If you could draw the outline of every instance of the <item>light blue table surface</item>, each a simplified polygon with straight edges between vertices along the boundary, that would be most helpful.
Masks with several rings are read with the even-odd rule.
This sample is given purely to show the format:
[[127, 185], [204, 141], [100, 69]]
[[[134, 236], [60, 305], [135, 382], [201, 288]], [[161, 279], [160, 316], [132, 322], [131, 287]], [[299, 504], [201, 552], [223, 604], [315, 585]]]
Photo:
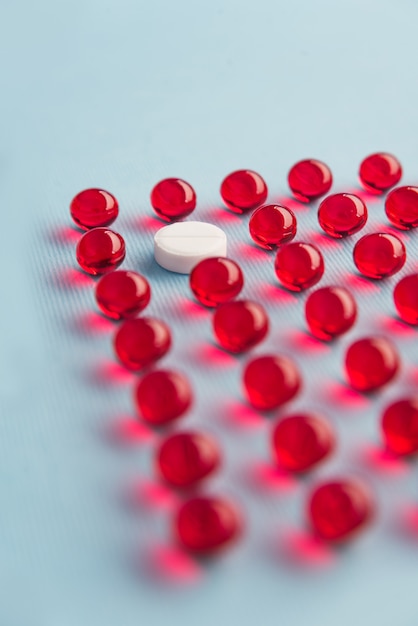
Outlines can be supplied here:
[[[289, 296], [275, 285], [272, 256], [253, 248], [246, 229], [247, 220], [222, 211], [218, 191], [222, 178], [232, 170], [248, 166], [266, 176], [272, 201], [287, 197], [286, 171], [298, 159], [313, 156], [331, 164], [336, 190], [357, 189], [357, 167], [364, 156], [379, 149], [395, 153], [404, 165], [404, 182], [418, 183], [417, 122], [418, 2], [378, 0], [258, 0], [169, 1], [117, 0], [2, 0], [0, 11], [0, 191], [2, 210], [1, 252], [0, 447], [0, 626], [262, 625], [305, 626], [416, 626], [418, 622], [418, 472], [416, 464], [390, 461], [379, 454], [379, 413], [390, 400], [415, 389], [418, 379], [417, 331], [395, 322], [391, 293], [396, 277], [375, 285], [355, 279], [350, 283], [361, 307], [357, 327], [330, 348], [309, 339], [304, 330], [303, 307], [305, 296]], [[198, 563], [176, 551], [169, 532], [175, 497], [158, 485], [152, 465], [157, 436], [143, 426], [134, 441], [115, 435], [134, 418], [131, 394], [133, 378], [112, 365], [112, 326], [96, 315], [91, 281], [77, 272], [73, 252], [78, 235], [72, 230], [67, 206], [75, 193], [88, 186], [100, 186], [116, 194], [122, 211], [114, 227], [126, 237], [128, 252], [125, 266], [145, 273], [154, 289], [149, 313], [171, 321], [175, 347], [163, 363], [189, 372], [196, 394], [196, 404], [183, 426], [204, 428], [218, 437], [226, 455], [223, 471], [204, 488], [209, 492], [225, 494], [240, 503], [246, 515], [246, 534], [236, 547], [209, 563]], [[199, 197], [195, 216], [224, 226], [230, 238], [230, 255], [242, 264], [246, 277], [245, 296], [263, 301], [271, 316], [273, 330], [255, 354], [273, 350], [293, 355], [305, 374], [304, 392], [290, 407], [321, 409], [334, 425], [340, 440], [336, 456], [303, 480], [273, 477], [269, 469], [269, 436], [272, 418], [256, 416], [243, 402], [239, 380], [244, 357], [222, 355], [212, 343], [209, 314], [192, 303], [186, 277], [165, 272], [152, 261], [152, 238], [156, 223], [149, 205], [149, 189], [165, 176], [180, 176], [193, 183]], [[352, 472], [363, 477], [375, 492], [379, 513], [372, 528], [346, 549], [334, 551], [312, 545], [306, 532], [304, 508], [309, 487], [321, 478]], [[345, 348], [352, 339], [370, 332], [389, 332], [402, 353], [403, 369], [396, 382], [370, 399], [344, 391], [341, 365]], [[296, 207], [300, 237], [321, 243], [327, 266], [323, 284], [349, 281], [353, 240], [335, 244], [320, 236], [315, 208]], [[381, 199], [371, 199], [368, 232], [387, 226]], [[401, 275], [418, 268], [418, 233], [404, 235], [410, 258]]]

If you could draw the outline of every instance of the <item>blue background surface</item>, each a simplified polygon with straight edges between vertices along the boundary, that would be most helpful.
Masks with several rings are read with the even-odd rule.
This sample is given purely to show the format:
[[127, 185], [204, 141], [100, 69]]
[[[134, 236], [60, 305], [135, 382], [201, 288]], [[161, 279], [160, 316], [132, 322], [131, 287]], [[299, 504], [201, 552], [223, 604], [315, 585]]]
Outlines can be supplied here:
[[[208, 626], [215, 623], [344, 626], [353, 624], [417, 626], [418, 467], [384, 458], [379, 451], [378, 417], [382, 405], [417, 386], [417, 332], [396, 322], [390, 295], [396, 277], [378, 285], [350, 279], [361, 308], [358, 325], [331, 348], [309, 339], [304, 331], [303, 296], [292, 296], [276, 287], [271, 256], [253, 248], [243, 220], [220, 209], [219, 183], [228, 172], [245, 166], [260, 172], [268, 181], [271, 201], [286, 197], [286, 172], [297, 159], [313, 156], [331, 164], [336, 190], [355, 189], [358, 164], [370, 151], [385, 150], [398, 155], [404, 166], [404, 182], [418, 182], [416, 79], [418, 4], [412, 0], [214, 1], [45, 0], [20, 2], [3, 0], [0, 9], [1, 92], [0, 107], [0, 182], [3, 222], [0, 251], [2, 271], [0, 377], [0, 625], [5, 626], [129, 626], [140, 623]], [[197, 563], [175, 550], [169, 524], [176, 498], [156, 483], [152, 458], [157, 436], [143, 426], [127, 436], [134, 417], [131, 395], [133, 379], [112, 363], [112, 326], [96, 314], [91, 280], [77, 272], [73, 254], [78, 235], [72, 230], [67, 206], [75, 193], [88, 186], [100, 186], [116, 194], [122, 211], [114, 227], [126, 237], [128, 252], [125, 266], [145, 273], [154, 289], [149, 313], [171, 321], [175, 347], [163, 363], [188, 371], [196, 391], [196, 404], [183, 426], [204, 428], [219, 437], [225, 453], [224, 469], [205, 489], [235, 498], [245, 510], [248, 530], [240, 545], [209, 564]], [[305, 374], [305, 390], [291, 407], [323, 410], [336, 428], [340, 443], [335, 457], [304, 480], [291, 480], [268, 470], [271, 418], [257, 416], [242, 401], [239, 379], [244, 357], [230, 357], [217, 350], [211, 339], [210, 316], [191, 301], [186, 277], [165, 273], [152, 260], [152, 237], [156, 227], [148, 201], [151, 186], [165, 176], [179, 176], [193, 183], [200, 199], [194, 217], [223, 225], [230, 236], [230, 255], [242, 264], [246, 277], [244, 296], [262, 300], [272, 317], [270, 338], [253, 353], [275, 350], [293, 355]], [[311, 483], [342, 472], [355, 472], [369, 482], [378, 499], [379, 515], [372, 529], [343, 551], [328, 551], [311, 543], [304, 526], [304, 502]], [[405, 363], [397, 381], [371, 399], [346, 392], [341, 367], [345, 346], [357, 336], [373, 331], [391, 332]], [[349, 281], [353, 241], [332, 244], [320, 235], [315, 209], [297, 206], [300, 238], [322, 243], [328, 270], [322, 284]], [[382, 200], [370, 199], [370, 221], [364, 232], [386, 227]], [[417, 268], [417, 235], [403, 235], [410, 256], [402, 275]]]

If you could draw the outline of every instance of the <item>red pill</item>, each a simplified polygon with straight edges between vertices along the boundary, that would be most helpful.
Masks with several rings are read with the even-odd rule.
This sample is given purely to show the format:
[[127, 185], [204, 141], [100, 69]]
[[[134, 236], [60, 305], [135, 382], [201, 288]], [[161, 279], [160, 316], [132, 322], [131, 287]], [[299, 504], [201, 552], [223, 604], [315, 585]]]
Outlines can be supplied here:
[[213, 317], [213, 325], [214, 333], [220, 345], [227, 350], [236, 353], [242, 352], [254, 346], [263, 340], [267, 334], [269, 327], [269, 320], [267, 314], [261, 305], [251, 301], [242, 300], [228, 302], [220, 305], [216, 310]]
[[164, 479], [173, 486], [180, 487], [192, 487], [214, 472], [220, 463], [220, 453], [217, 444], [213, 438], [200, 432], [182, 432], [170, 436], [163, 441], [157, 453], [157, 466]]
[[244, 281], [242, 270], [236, 262], [230, 259], [222, 257], [215, 257], [202, 260], [194, 267], [190, 275], [190, 287], [197, 300], [203, 304], [210, 307], [214, 307], [221, 303], [228, 301], [234, 298], [239, 294], [243, 287]]
[[291, 210], [285, 207], [278, 205], [265, 205], [256, 209], [251, 216], [249, 223], [249, 231], [252, 238], [256, 244], [265, 249], [272, 250], [277, 246], [291, 241], [296, 236], [297, 228], [297, 221], [295, 216]]
[[402, 268], [406, 261], [406, 250], [404, 245], [400, 239], [394, 235], [386, 233], [374, 233], [364, 236], [358, 240], [353, 250], [353, 256], [354, 262], [359, 272], [365, 276], [375, 279], [381, 279], [391, 276], [396, 273]]
[[418, 323], [418, 274], [411, 274], [401, 279], [395, 287], [393, 295], [396, 308], [401, 319], [410, 324], [417, 325]]
[[406, 455], [418, 453], [418, 395], [412, 397], [403, 399], [393, 403], [387, 407], [382, 416], [382, 427], [384, 440], [388, 449], [398, 455]]
[[402, 230], [408, 230], [418, 226], [418, 187], [412, 186], [403, 186], [395, 189], [388, 194], [385, 203], [385, 209], [387, 217], [394, 226]]
[[325, 268], [324, 261], [320, 250], [313, 245], [308, 243], [298, 242], [292, 242], [279, 248], [275, 261], [275, 268], [276, 274], [279, 280], [287, 289], [298, 292], [313, 286], [319, 282], [323, 275]]
[[109, 225], [118, 217], [119, 207], [116, 198], [110, 193], [101, 189], [93, 188], [82, 191], [75, 196], [70, 205], [70, 210], [72, 218], [79, 227], [85, 230]]
[[195, 497], [183, 504], [177, 513], [174, 527], [177, 538], [186, 549], [196, 553], [211, 553], [218, 550], [238, 537], [242, 529], [241, 517], [237, 509], [229, 501], [215, 497]]
[[312, 468], [331, 454], [335, 446], [335, 437], [332, 428], [324, 418], [314, 413], [304, 413], [284, 417], [277, 423], [273, 431], [273, 455], [278, 466], [289, 471], [303, 472]]
[[333, 286], [318, 289], [311, 293], [307, 299], [305, 305], [305, 315], [308, 326], [312, 334], [316, 337], [322, 340], [330, 340], [346, 332], [352, 327], [356, 320], [357, 316], [357, 306], [352, 294], [343, 287]]
[[366, 392], [375, 390], [389, 382], [397, 373], [400, 365], [400, 361], [397, 350], [391, 341], [385, 337], [370, 337], [358, 340], [351, 344], [346, 352], [345, 361], [345, 369], [348, 380], [352, 387], [360, 391]]
[[330, 189], [332, 185], [332, 174], [328, 166], [322, 162], [314, 159], [306, 159], [295, 164], [290, 170], [288, 176], [288, 180], [289, 186], [295, 197], [304, 202], [313, 200], [327, 193]]
[[85, 233], [78, 242], [76, 250], [76, 255], [77, 261], [81, 268], [88, 273], [94, 275], [104, 274], [110, 272], [119, 266], [123, 262], [126, 252], [124, 239], [121, 235], [107, 228], [95, 228]]
[[131, 370], [138, 371], [152, 364], [166, 354], [171, 346], [171, 334], [167, 325], [163, 322], [157, 319], [141, 317], [143, 318], [129, 319], [124, 321], [119, 328], [115, 336], [114, 343], [115, 351], [121, 363]]
[[156, 184], [151, 193], [151, 205], [159, 217], [168, 222], [175, 221], [183, 218], [192, 213], [196, 206], [196, 195], [192, 186], [187, 182], [178, 178], [169, 178], [163, 180]]
[[365, 158], [360, 165], [359, 175], [360, 181], [365, 189], [375, 192], [384, 192], [398, 183], [402, 175], [402, 168], [400, 163], [393, 155], [385, 153], [376, 153]]
[[267, 186], [263, 178], [256, 172], [249, 170], [238, 170], [228, 175], [222, 182], [220, 191], [222, 199], [228, 208], [237, 213], [242, 214], [263, 204], [266, 200], [268, 191]]
[[148, 281], [141, 275], [133, 271], [127, 271], [119, 270], [106, 275], [101, 278], [97, 284], [95, 294], [97, 303], [102, 312], [109, 317], [113, 319], [124, 319], [134, 317], [143, 310], [144, 310], [149, 303], [151, 298], [151, 290]]
[[181, 417], [189, 410], [193, 400], [193, 396], [191, 386], [187, 377], [180, 372], [169, 370], [154, 370], [143, 376], [136, 385], [135, 394], [135, 402], [139, 415], [147, 422], [154, 425], [160, 425], [168, 423]]
[[243, 375], [243, 381], [244, 391], [249, 403], [257, 409], [266, 410], [270, 410], [275, 409], [294, 398], [301, 388], [302, 382], [300, 372], [296, 365], [290, 358], [280, 355], [266, 355], [252, 359], [246, 364]]
[[374, 502], [368, 489], [359, 481], [351, 479], [346, 479], [337, 481], [325, 483], [315, 488], [309, 497], [308, 514], [312, 527], [319, 537], [328, 541], [343, 541], [351, 537], [370, 522], [374, 515]]
[[329, 236], [336, 238], [341, 238], [349, 236], [357, 232], [363, 228], [367, 221], [368, 216], [367, 207], [361, 198], [352, 194], [344, 193], [340, 193], [329, 196], [322, 201], [318, 210], [318, 220], [321, 227]]

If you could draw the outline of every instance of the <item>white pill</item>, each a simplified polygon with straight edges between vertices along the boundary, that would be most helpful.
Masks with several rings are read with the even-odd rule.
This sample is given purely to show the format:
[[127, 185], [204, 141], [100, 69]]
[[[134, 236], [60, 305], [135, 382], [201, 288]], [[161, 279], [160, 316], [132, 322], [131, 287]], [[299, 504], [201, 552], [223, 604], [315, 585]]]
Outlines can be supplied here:
[[162, 228], [154, 236], [154, 256], [157, 263], [169, 271], [188, 274], [198, 262], [206, 258], [220, 256], [225, 257], [227, 253], [227, 238], [225, 232], [213, 224], [195, 221], [186, 221], [171, 224]]

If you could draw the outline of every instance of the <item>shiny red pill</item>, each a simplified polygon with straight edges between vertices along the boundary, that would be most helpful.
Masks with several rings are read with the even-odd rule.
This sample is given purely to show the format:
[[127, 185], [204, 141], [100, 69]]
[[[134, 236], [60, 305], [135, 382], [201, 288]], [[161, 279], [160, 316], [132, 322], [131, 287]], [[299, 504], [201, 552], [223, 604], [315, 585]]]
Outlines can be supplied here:
[[402, 174], [402, 168], [400, 163], [393, 155], [386, 153], [377, 153], [366, 157], [362, 162], [359, 171], [359, 179], [364, 188], [373, 192], [383, 192], [394, 186], [400, 181]]
[[102, 277], [97, 284], [95, 294], [97, 303], [102, 312], [107, 316], [113, 319], [125, 319], [134, 317], [144, 310], [149, 303], [151, 298], [151, 290], [148, 281], [141, 275], [133, 271], [116, 270]]
[[110, 272], [119, 266], [123, 262], [126, 252], [125, 243], [123, 237], [119, 234], [107, 228], [95, 228], [85, 233], [78, 242], [76, 249], [76, 255], [77, 261], [81, 268], [88, 273], [94, 275], [104, 274]]
[[226, 302], [236, 297], [242, 289], [244, 284], [244, 279], [242, 271], [238, 264], [231, 259], [223, 257], [214, 257], [202, 260], [193, 268], [189, 279], [191, 290], [198, 301], [206, 306], [214, 307], [221, 303]]
[[288, 183], [291, 190], [295, 197], [304, 202], [310, 201], [320, 197], [328, 192], [332, 185], [332, 173], [328, 166], [322, 162], [315, 159], [307, 159], [297, 162], [290, 170], [288, 176]]
[[258, 208], [252, 213], [249, 223], [249, 232], [254, 242], [261, 247], [265, 249], [271, 250], [280, 245], [289, 242], [296, 236], [297, 228], [297, 221], [293, 212], [289, 209], [283, 206], [271, 204], [273, 205], [265, 205]]
[[220, 190], [221, 196], [226, 206], [234, 212], [242, 214], [263, 204], [266, 200], [268, 191], [267, 186], [263, 178], [256, 172], [249, 170], [239, 170], [230, 174], [223, 180]]
[[181, 545], [194, 553], [208, 554], [217, 551], [238, 538], [242, 530], [241, 516], [235, 506], [227, 500], [216, 497], [196, 497], [189, 500], [182, 505], [176, 515], [174, 525], [175, 534]]
[[416, 325], [418, 324], [418, 274], [412, 274], [406, 276], [399, 281], [395, 287], [393, 294], [394, 301], [396, 309], [401, 319], [409, 324]]
[[271, 410], [281, 406], [296, 396], [300, 389], [302, 384], [301, 375], [298, 368], [294, 362], [286, 356], [280, 355], [263, 355], [250, 360], [246, 365], [243, 374], [243, 386], [246, 397], [250, 404], [257, 409], [264, 410]]
[[196, 194], [192, 186], [187, 182], [178, 178], [169, 178], [163, 180], [156, 184], [151, 193], [151, 205], [159, 217], [166, 221], [171, 222], [181, 219], [192, 213], [196, 206]]
[[392, 342], [387, 338], [382, 336], [364, 338], [356, 341], [349, 346], [345, 356], [345, 368], [348, 381], [352, 387], [359, 391], [366, 392], [375, 390], [381, 387], [394, 378], [398, 371], [400, 366], [400, 359], [396, 348]]
[[140, 317], [142, 318], [131, 319], [125, 320], [119, 328], [115, 336], [114, 343], [115, 352], [121, 363], [131, 370], [138, 371], [152, 364], [166, 354], [171, 346], [171, 333], [169, 328], [163, 321], [152, 318]]
[[183, 416], [189, 409], [193, 401], [193, 395], [191, 385], [188, 378], [183, 374], [177, 371], [169, 370], [153, 370], [142, 377], [138, 382], [135, 389], [135, 402], [138, 413], [142, 419], [151, 424], [156, 425], [162, 425], [173, 421]]
[[328, 286], [313, 291], [308, 297], [305, 304], [305, 316], [310, 332], [316, 337], [322, 340], [330, 340], [347, 332], [355, 323], [357, 316], [357, 307], [356, 302], [350, 292], [343, 287], [335, 286]]
[[323, 275], [325, 268], [323, 257], [319, 249], [310, 243], [298, 242], [292, 242], [279, 247], [275, 261], [275, 271], [278, 278], [284, 287], [292, 291], [298, 292], [313, 286], [319, 282]]
[[157, 467], [161, 475], [167, 482], [176, 487], [193, 487], [215, 471], [220, 463], [220, 452], [216, 441], [208, 435], [200, 432], [181, 432], [170, 436], [163, 440], [157, 453]]
[[222, 347], [231, 352], [237, 353], [245, 351], [259, 343], [264, 339], [267, 334], [269, 327], [269, 320], [267, 314], [262, 306], [256, 302], [244, 300], [229, 302], [219, 305], [214, 314], [213, 319], [213, 328], [215, 336]]
[[314, 489], [309, 498], [308, 515], [312, 527], [316, 534], [324, 540], [334, 542], [343, 541], [350, 538], [369, 523], [374, 517], [375, 508], [373, 499], [367, 487], [357, 480], [349, 479], [345, 479], [336, 481], [324, 483]]
[[79, 192], [73, 199], [70, 205], [70, 211], [73, 221], [82, 229], [87, 230], [98, 227], [108, 226], [117, 218], [119, 210], [118, 202], [112, 194], [104, 190], [96, 188], [92, 188]]
[[321, 203], [318, 210], [318, 220], [321, 227], [329, 236], [336, 238], [341, 238], [349, 236], [357, 232], [363, 228], [367, 221], [368, 216], [367, 207], [361, 198], [352, 194], [344, 193], [339, 193], [326, 197]]
[[393, 275], [399, 271], [404, 265], [406, 261], [406, 248], [400, 239], [394, 235], [387, 233], [373, 233], [364, 236], [358, 240], [353, 249], [353, 258], [355, 265], [360, 273], [367, 277], [375, 279], [382, 279]]
[[383, 437], [387, 448], [394, 453], [400, 455], [408, 455], [418, 453], [418, 396], [416, 395], [411, 397], [402, 399], [389, 405], [383, 413], [381, 425], [383, 433]]
[[303, 413], [283, 417], [274, 428], [272, 438], [274, 459], [279, 467], [289, 471], [303, 472], [311, 469], [330, 455], [335, 447], [335, 435], [329, 423], [321, 416], [314, 413]]
[[404, 186], [392, 190], [388, 195], [385, 202], [385, 211], [388, 218], [394, 226], [401, 230], [409, 230], [418, 226], [418, 187], [412, 186]]

